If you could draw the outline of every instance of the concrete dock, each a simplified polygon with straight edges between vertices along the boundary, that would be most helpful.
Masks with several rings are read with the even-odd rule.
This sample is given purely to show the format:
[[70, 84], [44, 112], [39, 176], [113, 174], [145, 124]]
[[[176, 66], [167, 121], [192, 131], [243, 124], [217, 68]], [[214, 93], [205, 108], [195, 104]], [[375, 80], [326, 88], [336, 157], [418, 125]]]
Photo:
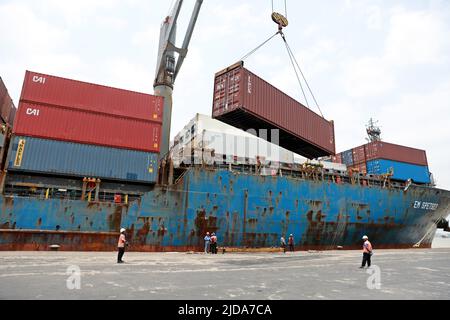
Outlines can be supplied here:
[[375, 250], [371, 269], [359, 269], [362, 254], [357, 251], [339, 251], [278, 253], [230, 253], [214, 255], [179, 253], [125, 253], [125, 264], [116, 264], [116, 253], [56, 252], [0, 252], [0, 299], [140, 299], [157, 300], [164, 299], [216, 300], [220, 299], [233, 300], [374, 299], [450, 299], [450, 248], [391, 250]]

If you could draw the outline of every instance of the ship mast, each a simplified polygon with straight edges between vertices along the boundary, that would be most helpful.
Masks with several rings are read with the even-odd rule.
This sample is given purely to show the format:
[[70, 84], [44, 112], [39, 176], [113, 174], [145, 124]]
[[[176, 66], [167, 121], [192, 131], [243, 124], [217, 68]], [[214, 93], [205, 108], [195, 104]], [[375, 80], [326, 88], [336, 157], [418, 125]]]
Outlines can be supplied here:
[[365, 139], [369, 141], [367, 142], [372, 142], [381, 141], [381, 130], [379, 126], [377, 125], [378, 121], [375, 121], [371, 118], [369, 121], [368, 125], [366, 127], [366, 131], [368, 136], [369, 137]]

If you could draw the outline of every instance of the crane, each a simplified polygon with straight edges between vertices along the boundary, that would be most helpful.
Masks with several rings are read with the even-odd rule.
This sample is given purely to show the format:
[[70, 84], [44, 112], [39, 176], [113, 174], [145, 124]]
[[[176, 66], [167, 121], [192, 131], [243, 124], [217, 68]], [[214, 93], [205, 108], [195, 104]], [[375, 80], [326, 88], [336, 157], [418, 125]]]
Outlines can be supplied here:
[[[178, 18], [183, 4], [183, 0], [177, 0], [170, 15], [166, 17], [161, 26], [158, 57], [154, 86], [154, 95], [164, 97], [164, 107], [163, 124], [160, 151], [160, 159], [166, 156], [169, 151], [171, 123], [172, 109], [172, 97], [174, 84], [184, 61], [187, 55], [190, 42], [203, 1], [204, 0], [196, 0], [196, 1], [184, 39], [181, 49], [175, 46]], [[174, 53], [179, 55], [177, 60]]]

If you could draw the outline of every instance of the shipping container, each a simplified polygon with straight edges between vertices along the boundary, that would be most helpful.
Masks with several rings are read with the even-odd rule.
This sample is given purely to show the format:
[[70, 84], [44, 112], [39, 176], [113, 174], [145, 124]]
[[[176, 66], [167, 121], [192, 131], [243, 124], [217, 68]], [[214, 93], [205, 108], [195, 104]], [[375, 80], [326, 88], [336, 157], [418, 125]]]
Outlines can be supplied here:
[[294, 161], [294, 153], [279, 146], [271, 143], [249, 132], [241, 130], [202, 114], [197, 114], [175, 137], [172, 155], [180, 155], [180, 148], [185, 148], [182, 151], [183, 156], [189, 155], [189, 147], [198, 150], [205, 149], [214, 151], [214, 153], [228, 159], [227, 156], [235, 156], [243, 159], [247, 158], [254, 161], [258, 157], [263, 158], [268, 161], [272, 161], [292, 164]]
[[163, 118], [163, 108], [164, 102], [162, 97], [104, 86], [73, 80], [27, 71], [25, 77], [21, 97], [21, 101], [33, 103], [47, 104], [72, 108], [86, 111], [104, 113], [113, 115], [133, 118], [143, 120], [150, 120], [161, 123]]
[[331, 161], [334, 163], [337, 163], [342, 164], [342, 155], [343, 154], [340, 153], [336, 154], [337, 155], [331, 157]]
[[[279, 129], [279, 145], [282, 147], [309, 158], [315, 158], [335, 154], [334, 122], [326, 120], [245, 68], [242, 61], [216, 74], [215, 78], [213, 108], [213, 117], [226, 123], [241, 129]], [[273, 137], [267, 136], [266, 140], [273, 141]]]
[[393, 171], [392, 179], [397, 180], [406, 181], [410, 179], [417, 183], [425, 183], [427, 184], [431, 182], [429, 170], [427, 166], [422, 166], [408, 163], [389, 160], [383, 159], [375, 159], [367, 162], [367, 169], [369, 174], [377, 174], [377, 175], [389, 173], [389, 172]]
[[353, 163], [355, 164], [366, 163], [365, 146], [366, 145], [362, 145], [353, 149]]
[[97, 113], [92, 113], [80, 110], [70, 109], [46, 105], [33, 104], [21, 102], [19, 108], [13, 130], [14, 135], [19, 135], [89, 144], [145, 151], [148, 152], [159, 152], [160, 148], [161, 124], [155, 122], [121, 117], [117, 116]]
[[12, 140], [8, 155], [8, 171], [25, 172], [40, 174], [52, 174], [61, 176], [90, 177], [110, 180], [114, 180], [149, 183], [155, 183], [157, 180], [158, 162], [158, 154], [138, 151], [105, 147], [29, 137], [15, 136]]
[[342, 163], [347, 165], [348, 166], [352, 166], [354, 162], [353, 161], [353, 150], [348, 150], [346, 151], [341, 153], [342, 157]]
[[380, 141], [370, 143], [365, 146], [366, 159], [368, 161], [376, 159], [385, 159], [413, 164], [421, 166], [428, 166], [427, 156], [425, 151], [423, 150], [413, 148]]
[[7, 123], [12, 126], [14, 120], [15, 112], [15, 107], [6, 87], [3, 81], [0, 76], [0, 124], [3, 123]]

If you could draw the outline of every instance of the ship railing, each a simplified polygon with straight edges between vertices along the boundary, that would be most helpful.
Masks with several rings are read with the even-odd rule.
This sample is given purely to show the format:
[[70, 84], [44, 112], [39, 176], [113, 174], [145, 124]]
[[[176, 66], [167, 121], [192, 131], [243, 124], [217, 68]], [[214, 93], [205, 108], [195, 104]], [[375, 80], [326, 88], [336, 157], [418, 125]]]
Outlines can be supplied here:
[[405, 182], [393, 181], [381, 176], [371, 174], [355, 173], [349, 174], [349, 172], [329, 169], [325, 169], [319, 166], [313, 166], [305, 167], [300, 165], [296, 165], [279, 163], [273, 163], [272, 166], [259, 166], [254, 164], [236, 163], [214, 163], [212, 164], [192, 164], [188, 168], [208, 168], [212, 170], [230, 171], [239, 174], [257, 175], [261, 176], [284, 177], [292, 179], [316, 181], [324, 181], [336, 184], [345, 184], [358, 185], [362, 187], [375, 187], [389, 189], [405, 189]]
[[[22, 197], [33, 198], [41, 200], [55, 199], [64, 200], [80, 200], [82, 197], [82, 189], [74, 187], [65, 187], [39, 186], [33, 187], [22, 185], [9, 184], [5, 186], [4, 195], [7, 196]], [[125, 198], [127, 198], [127, 203], [134, 202], [142, 197], [143, 193], [119, 192], [116, 190], [110, 190], [104, 189], [99, 192], [97, 201], [92, 197], [90, 198], [86, 197], [85, 202], [106, 202], [109, 203], [116, 202], [118, 193]]]

